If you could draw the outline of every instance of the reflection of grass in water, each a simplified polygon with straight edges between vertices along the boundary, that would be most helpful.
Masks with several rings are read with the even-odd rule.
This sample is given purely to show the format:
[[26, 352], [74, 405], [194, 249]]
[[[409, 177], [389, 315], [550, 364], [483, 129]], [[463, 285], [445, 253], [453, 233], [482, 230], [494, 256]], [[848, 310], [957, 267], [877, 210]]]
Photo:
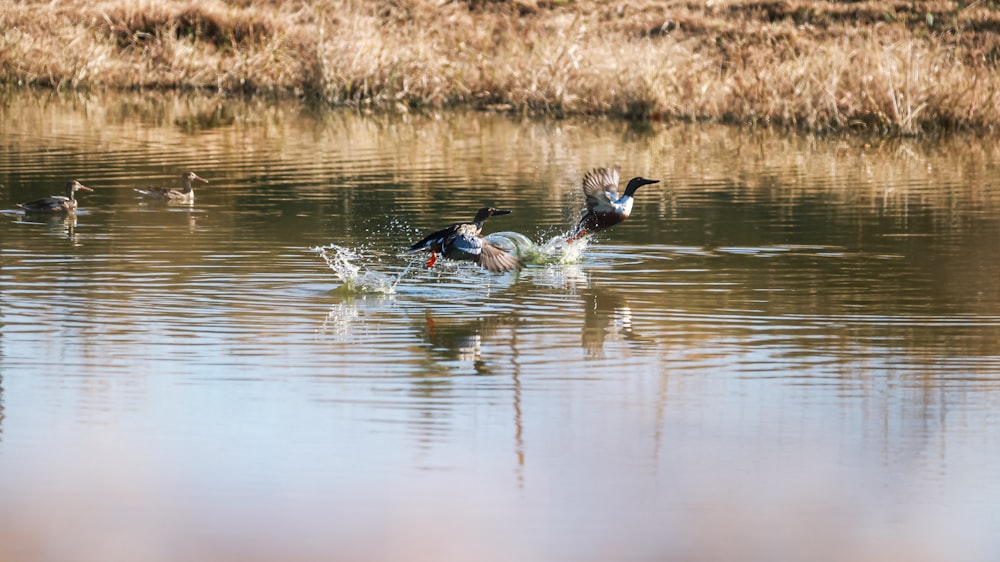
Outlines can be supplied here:
[[521, 233], [505, 231], [491, 234], [485, 238], [507, 251], [517, 255], [527, 263], [537, 265], [548, 265], [555, 264], [562, 265], [580, 263], [583, 251], [589, 245], [586, 236], [568, 245], [566, 241], [568, 234], [558, 234], [537, 245]]
[[326, 263], [338, 278], [342, 281], [342, 285], [333, 290], [337, 293], [348, 294], [368, 293], [393, 294], [399, 281], [406, 274], [406, 268], [397, 276], [393, 277], [376, 271], [369, 271], [356, 263], [363, 259], [359, 251], [352, 248], [343, 247], [336, 244], [329, 245], [312, 248]]

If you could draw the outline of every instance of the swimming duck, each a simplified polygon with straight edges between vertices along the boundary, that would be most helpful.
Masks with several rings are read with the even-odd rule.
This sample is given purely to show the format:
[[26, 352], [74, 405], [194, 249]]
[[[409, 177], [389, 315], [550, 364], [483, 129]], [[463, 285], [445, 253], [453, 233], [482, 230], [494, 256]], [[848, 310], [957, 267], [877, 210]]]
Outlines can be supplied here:
[[412, 253], [430, 249], [431, 256], [425, 265], [429, 268], [436, 264], [438, 251], [444, 257], [450, 259], [472, 261], [492, 272], [504, 272], [524, 266], [522, 260], [504, 251], [480, 236], [483, 224], [486, 219], [495, 215], [509, 214], [511, 210], [506, 210], [484, 207], [479, 210], [472, 221], [452, 224], [427, 236], [407, 248], [407, 252]]
[[194, 192], [191, 181], [196, 180], [206, 183], [210, 182], [191, 171], [186, 171], [181, 175], [183, 186], [181, 190], [172, 188], [152, 187], [144, 189], [133, 189], [137, 192], [150, 199], [164, 200], [182, 203], [189, 203], [194, 201]]
[[45, 197], [25, 203], [19, 204], [19, 206], [28, 212], [51, 213], [69, 213], [73, 212], [77, 209], [78, 204], [75, 198], [75, 192], [81, 190], [89, 192], [94, 190], [83, 185], [76, 180], [72, 180], [65, 183], [65, 196], [53, 196]]
[[629, 217], [633, 206], [635, 190], [645, 185], [658, 183], [660, 181], [634, 177], [628, 183], [624, 193], [619, 199], [617, 189], [619, 181], [619, 170], [615, 168], [595, 168], [585, 174], [582, 183], [582, 188], [586, 198], [586, 209], [578, 225], [576, 233], [567, 240], [567, 244], [584, 235], [606, 229], [623, 221]]

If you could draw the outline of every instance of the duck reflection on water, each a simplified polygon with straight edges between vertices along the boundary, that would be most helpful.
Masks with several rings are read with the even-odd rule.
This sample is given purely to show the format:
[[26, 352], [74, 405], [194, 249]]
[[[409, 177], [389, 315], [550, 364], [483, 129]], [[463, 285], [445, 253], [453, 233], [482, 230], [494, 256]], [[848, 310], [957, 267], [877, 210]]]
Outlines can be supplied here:
[[48, 213], [44, 214], [26, 214], [18, 217], [16, 222], [33, 225], [41, 225], [48, 229], [50, 234], [60, 236], [72, 240], [76, 238], [76, 229], [78, 222], [77, 213]]
[[[430, 344], [427, 353], [428, 375], [433, 375], [433, 381], [421, 377], [419, 388], [430, 394], [441, 392], [441, 385], [450, 385], [452, 379], [441, 379], [444, 370], [452, 370], [448, 364], [454, 362], [469, 366], [475, 376], [509, 375], [514, 453], [516, 460], [518, 486], [524, 486], [525, 449], [524, 440], [525, 427], [522, 412], [521, 364], [518, 360], [518, 326], [522, 321], [521, 316], [514, 312], [469, 320], [460, 320], [453, 317], [437, 318], [427, 309], [422, 320], [415, 323], [422, 340]], [[498, 350], [497, 357], [483, 357], [483, 347], [491, 344]], [[501, 355], [509, 358], [509, 363], [500, 364]]]
[[619, 292], [614, 292], [598, 287], [590, 287], [582, 292], [584, 308], [584, 326], [582, 332], [582, 344], [589, 356], [600, 357], [604, 355], [604, 346], [610, 333], [616, 334], [626, 341], [635, 342], [641, 342], [648, 341], [634, 332], [632, 309], [629, 300]]
[[[418, 327], [422, 339], [430, 345], [430, 352], [437, 360], [456, 361], [470, 365], [476, 375], [491, 375], [496, 363], [488, 357], [484, 358], [482, 351], [484, 344], [497, 337], [502, 330], [510, 330], [512, 334], [520, 319], [516, 314], [478, 318], [471, 320], [459, 320], [451, 317], [437, 318], [427, 311]], [[513, 340], [508, 348], [515, 348]]]

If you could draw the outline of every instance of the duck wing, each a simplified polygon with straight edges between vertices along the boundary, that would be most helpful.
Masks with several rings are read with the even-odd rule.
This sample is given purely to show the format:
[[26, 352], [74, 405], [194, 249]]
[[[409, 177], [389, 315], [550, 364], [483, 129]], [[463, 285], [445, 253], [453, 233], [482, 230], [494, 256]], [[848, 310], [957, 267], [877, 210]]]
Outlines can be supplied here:
[[482, 267], [492, 272], [501, 273], [509, 271], [523, 266], [523, 261], [519, 258], [506, 252], [498, 247], [487, 241], [480, 239], [482, 244], [480, 253], [475, 261]]
[[480, 228], [474, 223], [457, 223], [432, 233], [407, 248], [408, 254], [428, 249], [440, 252], [451, 259], [470, 260], [490, 271], [500, 273], [524, 266], [522, 260], [502, 250], [479, 236]]
[[463, 259], [469, 259], [488, 270], [492, 272], [501, 273], [520, 267], [524, 264], [519, 258], [508, 253], [490, 242], [479, 236], [479, 226], [474, 224], [464, 224], [457, 228], [455, 234], [447, 243], [448, 248], [447, 252], [452, 258]]
[[181, 195], [181, 193], [172, 188], [150, 187], [149, 188], [143, 189], [134, 188], [135, 191], [147, 197], [156, 198], [170, 198], [175, 195]]
[[18, 205], [26, 210], [37, 211], [49, 211], [61, 209], [69, 203], [69, 198], [62, 196], [49, 196]]
[[612, 202], [618, 199], [617, 187], [620, 179], [618, 168], [595, 168], [586, 173], [582, 182], [582, 188], [586, 198], [587, 212], [594, 212], [613, 211]]
[[430, 249], [439, 252], [449, 237], [453, 236], [458, 225], [456, 224], [434, 232], [426, 236], [419, 241], [413, 244], [405, 250], [409, 253], [413, 253], [424, 250]]

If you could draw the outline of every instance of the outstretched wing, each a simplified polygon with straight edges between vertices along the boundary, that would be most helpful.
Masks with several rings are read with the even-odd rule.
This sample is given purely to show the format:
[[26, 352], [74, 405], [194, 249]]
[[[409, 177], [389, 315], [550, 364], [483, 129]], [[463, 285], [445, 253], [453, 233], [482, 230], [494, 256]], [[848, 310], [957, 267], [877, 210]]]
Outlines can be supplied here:
[[523, 266], [523, 261], [519, 258], [506, 252], [498, 247], [487, 241], [480, 239], [482, 244], [481, 251], [476, 261], [480, 266], [492, 272], [500, 273], [512, 270]]
[[618, 199], [617, 187], [620, 179], [618, 168], [595, 168], [586, 173], [582, 182], [582, 188], [586, 198], [587, 212], [608, 212], [613, 211], [612, 202]]
[[[508, 253], [478, 235], [479, 228], [472, 224], [460, 226], [455, 236], [451, 239], [449, 244], [451, 257], [461, 259], [470, 259], [482, 267], [492, 272], [501, 273], [520, 267], [524, 264], [519, 258]], [[455, 252], [461, 252], [464, 256], [460, 254], [456, 255]]]

